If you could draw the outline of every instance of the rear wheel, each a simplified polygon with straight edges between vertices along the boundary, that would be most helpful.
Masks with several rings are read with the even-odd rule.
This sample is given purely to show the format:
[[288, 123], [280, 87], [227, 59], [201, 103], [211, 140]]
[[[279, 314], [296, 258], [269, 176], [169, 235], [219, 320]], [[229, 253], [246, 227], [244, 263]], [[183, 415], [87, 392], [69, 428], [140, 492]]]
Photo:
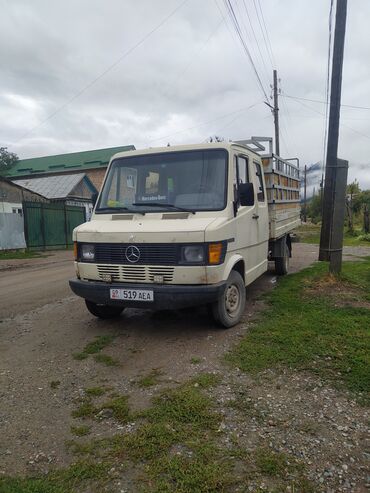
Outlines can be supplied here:
[[222, 326], [226, 328], [230, 328], [240, 322], [245, 309], [246, 295], [244, 282], [242, 276], [237, 271], [232, 270], [227, 281], [225, 290], [218, 300], [211, 305], [212, 314], [215, 321]]
[[97, 304], [88, 300], [85, 300], [86, 307], [90, 313], [99, 318], [104, 319], [108, 319], [115, 318], [119, 317], [125, 307], [114, 306], [101, 304]]
[[276, 257], [275, 260], [275, 271], [277, 275], [285, 275], [288, 273], [289, 267], [289, 259], [290, 253], [289, 248], [287, 244], [285, 244], [284, 249], [284, 256], [282, 257]]

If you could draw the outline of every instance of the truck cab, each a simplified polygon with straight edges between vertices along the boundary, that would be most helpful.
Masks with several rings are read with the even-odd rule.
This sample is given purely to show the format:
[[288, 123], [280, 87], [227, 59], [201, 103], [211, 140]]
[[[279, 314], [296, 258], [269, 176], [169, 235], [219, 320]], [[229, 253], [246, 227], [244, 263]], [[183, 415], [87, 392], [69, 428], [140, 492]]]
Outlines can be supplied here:
[[[85, 299], [88, 311], [101, 318], [118, 317], [125, 307], [160, 309], [173, 309], [198, 305], [208, 305], [216, 321], [224, 327], [231, 327], [240, 321], [245, 308], [245, 287], [266, 271], [270, 254], [286, 259], [290, 255], [288, 233], [296, 219], [286, 221], [279, 238], [272, 238], [263, 159], [259, 153], [246, 143], [216, 143], [158, 148], [119, 153], [112, 157], [90, 222], [78, 226], [74, 231], [76, 279], [70, 281], [71, 290]], [[279, 242], [285, 245], [276, 247]]]

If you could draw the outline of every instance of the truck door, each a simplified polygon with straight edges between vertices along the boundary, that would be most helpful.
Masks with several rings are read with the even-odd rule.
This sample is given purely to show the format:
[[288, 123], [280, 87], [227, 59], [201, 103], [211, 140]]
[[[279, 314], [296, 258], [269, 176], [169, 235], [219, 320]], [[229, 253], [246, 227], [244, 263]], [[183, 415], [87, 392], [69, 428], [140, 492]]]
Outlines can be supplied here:
[[267, 267], [267, 253], [268, 225], [264, 219], [267, 214], [267, 210], [264, 206], [265, 202], [263, 183], [262, 184], [262, 196], [257, 177], [257, 169], [252, 161], [245, 154], [239, 154], [234, 157], [234, 184], [235, 190], [242, 183], [253, 182], [255, 193], [255, 202], [253, 206], [242, 206], [238, 204], [236, 219], [236, 247], [243, 256], [245, 263], [245, 276], [246, 284], [250, 283], [265, 271]]
[[251, 165], [252, 171], [252, 177], [254, 181], [255, 197], [255, 209], [254, 218], [258, 225], [258, 240], [260, 247], [259, 251], [260, 253], [259, 261], [261, 262], [267, 259], [268, 251], [269, 227], [267, 198], [266, 194], [262, 164], [254, 159]]

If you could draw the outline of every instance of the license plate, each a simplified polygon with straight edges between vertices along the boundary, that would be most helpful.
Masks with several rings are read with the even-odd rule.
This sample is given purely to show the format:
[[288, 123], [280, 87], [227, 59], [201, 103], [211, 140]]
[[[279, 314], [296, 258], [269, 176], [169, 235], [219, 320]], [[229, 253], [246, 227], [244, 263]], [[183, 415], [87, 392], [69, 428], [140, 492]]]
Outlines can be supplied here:
[[154, 292], [151, 290], [124, 289], [110, 289], [110, 299], [115, 300], [141, 301], [146, 302], [154, 302]]

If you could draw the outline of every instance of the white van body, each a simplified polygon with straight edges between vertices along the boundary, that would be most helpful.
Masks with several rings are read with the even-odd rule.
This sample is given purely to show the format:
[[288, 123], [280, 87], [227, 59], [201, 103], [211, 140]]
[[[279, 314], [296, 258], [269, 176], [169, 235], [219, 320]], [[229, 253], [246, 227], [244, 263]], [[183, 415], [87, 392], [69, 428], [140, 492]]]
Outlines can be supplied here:
[[264, 147], [256, 138], [241, 143], [223, 142], [139, 150], [116, 154], [112, 157], [90, 222], [78, 226], [73, 233], [76, 250], [76, 279], [70, 281], [71, 288], [76, 294], [85, 298], [88, 308], [95, 315], [105, 318], [119, 315], [124, 307], [136, 307], [162, 309], [207, 304], [212, 307], [215, 318], [224, 326], [229, 327], [238, 322], [244, 310], [245, 288], [268, 269], [268, 260], [274, 260], [280, 274], [286, 273], [288, 260], [291, 253], [290, 232], [300, 224], [299, 165], [272, 155], [272, 140], [267, 138], [271, 150], [263, 155]]

